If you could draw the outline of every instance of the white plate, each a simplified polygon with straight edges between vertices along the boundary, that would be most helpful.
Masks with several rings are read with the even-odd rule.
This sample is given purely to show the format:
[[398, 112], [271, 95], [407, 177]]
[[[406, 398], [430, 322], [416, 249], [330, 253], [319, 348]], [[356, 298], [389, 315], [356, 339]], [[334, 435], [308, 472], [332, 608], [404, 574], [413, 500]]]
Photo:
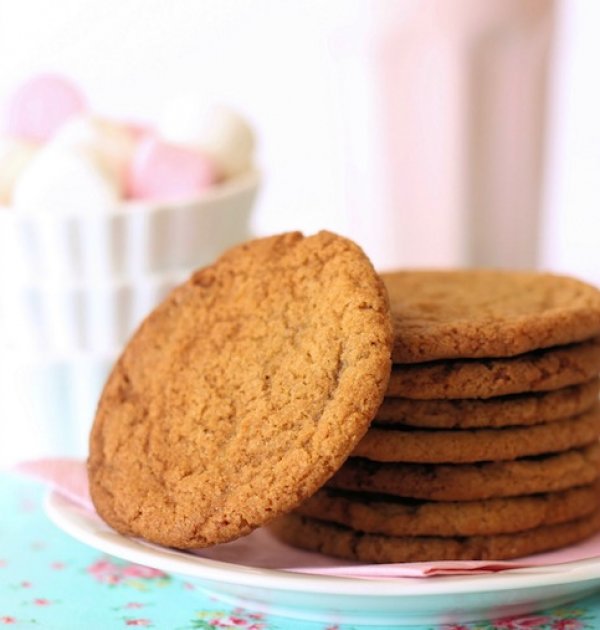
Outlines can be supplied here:
[[[396, 626], [460, 622], [522, 614], [559, 605], [588, 595], [600, 587], [600, 558], [590, 559], [550, 566], [512, 570], [488, 574], [428, 578], [364, 579], [335, 577], [269, 569], [259, 569], [232, 562], [225, 562], [151, 545], [117, 534], [94, 515], [86, 512], [60, 495], [51, 492], [45, 503], [47, 514], [57, 526], [76, 539], [101, 551], [123, 559], [193, 579], [208, 594], [230, 604], [285, 617], [329, 623]], [[267, 534], [259, 530], [241, 542], [246, 546], [260, 543]], [[235, 558], [235, 548], [230, 548], [219, 556]]]

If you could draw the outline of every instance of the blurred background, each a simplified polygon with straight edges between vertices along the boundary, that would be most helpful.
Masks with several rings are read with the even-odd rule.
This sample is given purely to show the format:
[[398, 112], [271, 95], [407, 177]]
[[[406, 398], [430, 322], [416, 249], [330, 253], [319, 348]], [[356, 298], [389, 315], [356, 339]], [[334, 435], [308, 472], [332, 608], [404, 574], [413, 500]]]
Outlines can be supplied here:
[[[157, 231], [175, 247], [173, 261], [163, 252], [160, 263], [136, 264], [112, 265], [105, 276], [73, 275], [68, 262], [46, 281], [38, 272], [15, 288], [11, 279], [27, 261], [8, 256], [14, 225], [5, 229], [3, 268], [4, 315], [0, 309], [0, 402], [0, 466], [23, 457], [57, 453], [83, 455], [96, 397], [108, 369], [127, 335], [151, 305], [196, 264], [205, 264], [223, 248], [246, 237], [296, 229], [309, 233], [325, 228], [347, 235], [362, 245], [379, 270], [407, 266], [489, 266], [551, 269], [600, 283], [600, 85], [595, 67], [600, 54], [600, 4], [594, 0], [332, 0], [322, 4], [303, 0], [106, 0], [0, 1], [0, 108], [6, 108], [15, 90], [25, 79], [43, 71], [60, 74], [79, 86], [97, 114], [146, 126], [160, 125], [174, 98], [193, 98], [227, 105], [245, 120], [256, 138], [251, 171], [255, 177], [212, 199], [210, 211], [219, 216], [236, 206], [233, 221], [216, 228], [215, 218], [206, 223], [204, 202], [184, 220], [206, 236], [204, 244], [189, 241], [199, 256], [182, 257], [180, 244], [189, 228], [166, 228], [174, 215], [168, 208]], [[105, 257], [114, 225], [107, 229], [81, 211], [77, 231], [94, 225], [83, 246], [90, 269]], [[124, 259], [154, 238], [135, 225], [127, 227]], [[64, 254], [60, 238], [46, 256], [43, 272]], [[8, 206], [0, 210], [12, 222], [19, 210]], [[29, 235], [45, 217], [34, 217], [25, 229]], [[36, 334], [46, 326], [46, 340], [38, 344]], [[21, 301], [28, 307], [11, 311]]]

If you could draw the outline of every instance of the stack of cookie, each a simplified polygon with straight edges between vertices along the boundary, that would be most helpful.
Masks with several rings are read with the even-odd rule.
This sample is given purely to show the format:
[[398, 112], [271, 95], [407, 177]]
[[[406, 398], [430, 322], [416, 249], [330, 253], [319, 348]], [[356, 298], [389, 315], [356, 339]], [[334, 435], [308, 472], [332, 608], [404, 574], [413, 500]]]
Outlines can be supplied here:
[[513, 558], [578, 542], [600, 529], [600, 410], [598, 404], [600, 361], [600, 291], [573, 279], [543, 274], [494, 271], [412, 272], [384, 275], [390, 297], [395, 333], [392, 373], [385, 399], [366, 435], [341, 469], [314, 496], [272, 526], [277, 535], [291, 544], [337, 556], [371, 562]]

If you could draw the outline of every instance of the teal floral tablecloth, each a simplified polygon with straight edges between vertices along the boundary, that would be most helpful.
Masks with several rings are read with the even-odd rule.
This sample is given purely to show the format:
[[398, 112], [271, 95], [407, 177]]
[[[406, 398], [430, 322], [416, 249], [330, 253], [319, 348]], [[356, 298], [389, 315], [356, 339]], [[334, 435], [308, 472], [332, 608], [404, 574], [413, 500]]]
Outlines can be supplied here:
[[[152, 569], [128, 563], [91, 549], [70, 538], [55, 527], [45, 516], [42, 507], [43, 488], [33, 483], [0, 473], [0, 628], [41, 628], [51, 630], [109, 630], [136, 626], [169, 630], [232, 628], [247, 630], [351, 630], [351, 626], [335, 626], [291, 620], [230, 607], [206, 596], [190, 581]], [[567, 630], [600, 629], [600, 593], [594, 597], [562, 608], [516, 618], [488, 620], [476, 623], [457, 624], [434, 627], [428, 626], [426, 630]]]

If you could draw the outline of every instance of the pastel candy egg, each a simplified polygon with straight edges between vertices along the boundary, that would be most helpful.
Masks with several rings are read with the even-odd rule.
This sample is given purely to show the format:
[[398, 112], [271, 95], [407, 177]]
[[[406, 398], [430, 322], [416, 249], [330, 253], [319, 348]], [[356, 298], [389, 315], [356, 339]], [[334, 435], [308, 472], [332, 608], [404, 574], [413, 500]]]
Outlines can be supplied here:
[[177, 146], [162, 141], [158, 138], [151, 136], [141, 141], [137, 148], [130, 168], [128, 186], [129, 195], [135, 199], [162, 201], [182, 201], [196, 198], [201, 195], [216, 182], [216, 170], [211, 160], [197, 151], [185, 147]]
[[144, 123], [128, 121], [122, 123], [129, 133], [133, 138], [136, 143], [155, 133], [153, 129], [150, 125]]
[[48, 145], [39, 151], [24, 170], [17, 182], [13, 194], [13, 202], [16, 209], [23, 212], [56, 214], [97, 213], [112, 211], [120, 202], [120, 187], [109, 171], [104, 170], [96, 155], [90, 150]]
[[232, 109], [221, 105], [207, 106], [196, 98], [182, 97], [173, 100], [169, 103], [158, 126], [159, 133], [163, 138], [172, 143], [198, 149], [212, 158], [217, 165], [220, 177], [231, 178], [251, 168], [255, 142], [252, 130], [246, 121]]
[[0, 205], [10, 205], [12, 201], [13, 191], [17, 180], [30, 161], [38, 150], [38, 146], [28, 142], [11, 138], [5, 138], [0, 141]]
[[48, 74], [36, 76], [19, 86], [8, 102], [6, 114], [5, 127], [7, 135], [33, 142], [47, 142], [65, 122], [86, 109], [85, 98], [76, 86], [67, 80], [59, 76]]
[[87, 150], [94, 153], [98, 161], [102, 163], [102, 168], [110, 173], [114, 180], [119, 182], [119, 188], [123, 193], [128, 166], [132, 159], [135, 147], [138, 140], [136, 132], [126, 125], [113, 121], [97, 117], [82, 115], [74, 118], [62, 126], [51, 141], [53, 145]]

